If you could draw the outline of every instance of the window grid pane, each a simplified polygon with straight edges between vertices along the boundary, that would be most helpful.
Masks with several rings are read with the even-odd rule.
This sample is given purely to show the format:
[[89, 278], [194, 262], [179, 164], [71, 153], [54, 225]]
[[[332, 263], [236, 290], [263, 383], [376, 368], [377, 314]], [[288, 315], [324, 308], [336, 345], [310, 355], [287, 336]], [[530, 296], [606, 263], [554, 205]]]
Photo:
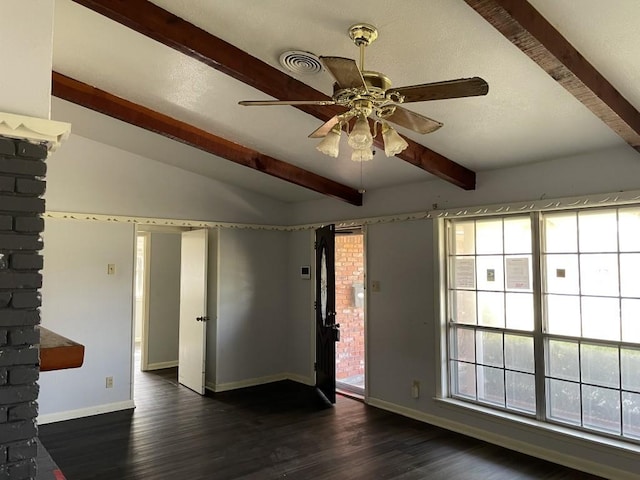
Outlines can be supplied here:
[[[531, 246], [531, 221], [539, 217], [522, 215], [448, 221], [449, 309], [450, 315], [449, 344], [457, 347], [450, 350], [450, 382], [452, 395], [491, 406], [611, 436], [640, 442], [640, 206], [540, 213], [539, 252]], [[535, 298], [541, 299], [542, 330], [534, 326]], [[536, 348], [544, 346], [544, 354], [537, 360], [543, 371], [535, 371], [533, 359], [534, 337]], [[533, 276], [533, 264], [540, 261], [541, 285]], [[545, 388], [538, 399], [546, 404], [536, 405], [536, 384]]]
[[533, 290], [531, 223], [530, 216], [456, 221], [450, 223], [448, 242], [449, 250], [449, 314], [451, 326], [449, 333], [450, 382], [451, 396], [533, 416], [536, 412], [536, 402], [533, 351], [534, 309]]

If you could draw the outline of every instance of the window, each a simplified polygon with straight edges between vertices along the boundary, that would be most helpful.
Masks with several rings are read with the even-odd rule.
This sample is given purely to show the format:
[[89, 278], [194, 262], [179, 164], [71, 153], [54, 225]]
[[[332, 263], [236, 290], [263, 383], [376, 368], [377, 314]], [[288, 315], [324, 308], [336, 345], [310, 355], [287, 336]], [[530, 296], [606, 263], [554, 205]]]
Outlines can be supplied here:
[[452, 397], [552, 422], [640, 442], [640, 207], [620, 207], [453, 220], [448, 220], [448, 344], [449, 392]]

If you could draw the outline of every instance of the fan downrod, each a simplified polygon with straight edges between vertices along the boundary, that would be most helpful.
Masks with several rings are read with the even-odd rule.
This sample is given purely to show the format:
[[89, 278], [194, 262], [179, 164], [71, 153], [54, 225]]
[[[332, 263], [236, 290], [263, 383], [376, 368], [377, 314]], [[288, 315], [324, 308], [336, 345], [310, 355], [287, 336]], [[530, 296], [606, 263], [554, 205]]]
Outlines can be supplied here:
[[357, 47], [364, 46], [368, 46], [376, 40], [378, 36], [378, 32], [376, 28], [372, 25], [363, 23], [352, 25], [349, 29], [349, 35]]

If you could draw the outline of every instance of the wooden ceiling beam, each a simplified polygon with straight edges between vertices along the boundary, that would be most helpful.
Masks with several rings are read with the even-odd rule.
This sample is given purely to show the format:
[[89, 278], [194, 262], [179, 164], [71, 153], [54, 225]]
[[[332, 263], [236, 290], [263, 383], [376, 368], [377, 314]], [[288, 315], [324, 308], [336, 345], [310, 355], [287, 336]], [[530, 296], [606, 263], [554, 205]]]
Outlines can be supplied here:
[[465, 0], [470, 6], [509, 40], [539, 65], [539, 66], [634, 148], [640, 148], [640, 112], [632, 105], [532, 6], [525, 0]]
[[[74, 0], [75, 2], [109, 18], [220, 71], [277, 99], [298, 100], [331, 100], [328, 96], [289, 76], [279, 70], [146, 0]], [[475, 190], [475, 173], [451, 160], [407, 138], [410, 147], [396, 156], [426, 171], [466, 190]], [[337, 114], [343, 113], [345, 109], [335, 106], [319, 106], [309, 105], [295, 107], [325, 122]], [[373, 142], [379, 148], [385, 148], [380, 137]]]
[[57, 97], [85, 107], [212, 154], [288, 182], [358, 206], [362, 206], [362, 194], [355, 189], [324, 177], [217, 136], [198, 128], [68, 77], [53, 71], [52, 78], [52, 94]]

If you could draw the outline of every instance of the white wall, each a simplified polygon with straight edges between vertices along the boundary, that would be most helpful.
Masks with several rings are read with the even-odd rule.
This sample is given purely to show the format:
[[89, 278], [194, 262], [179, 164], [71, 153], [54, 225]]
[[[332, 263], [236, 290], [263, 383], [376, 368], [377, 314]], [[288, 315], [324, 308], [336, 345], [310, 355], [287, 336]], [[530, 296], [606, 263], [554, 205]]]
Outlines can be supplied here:
[[180, 233], [166, 233], [154, 232], [149, 235], [150, 240], [149, 271], [149, 314], [147, 343], [148, 363], [149, 369], [160, 368], [166, 368], [169, 364], [178, 362], [179, 317], [180, 311], [180, 279], [181, 239]]
[[219, 390], [267, 381], [286, 372], [287, 352], [288, 297], [286, 271], [288, 263], [287, 242], [287, 232], [258, 230], [220, 229], [218, 243], [218, 301], [216, 371], [216, 389]]
[[46, 197], [48, 210], [184, 219], [264, 224], [283, 223], [286, 212], [286, 204], [263, 196], [167, 165], [73, 134], [69, 140], [48, 160], [47, 187]]
[[[39, 422], [90, 414], [113, 408], [122, 408], [131, 399], [131, 359], [132, 331], [134, 231], [133, 225], [82, 222], [68, 220], [46, 219], [44, 238], [44, 251], [42, 325], [85, 346], [84, 366], [76, 369], [45, 372], [40, 375]], [[116, 264], [116, 274], [107, 276], [107, 264]], [[113, 376], [113, 388], [105, 389], [106, 376]]]
[[50, 112], [50, 104], [53, 34], [54, 0], [3, 0], [0, 4], [0, 62], [4, 73], [0, 77], [0, 112], [10, 113], [48, 119]]

